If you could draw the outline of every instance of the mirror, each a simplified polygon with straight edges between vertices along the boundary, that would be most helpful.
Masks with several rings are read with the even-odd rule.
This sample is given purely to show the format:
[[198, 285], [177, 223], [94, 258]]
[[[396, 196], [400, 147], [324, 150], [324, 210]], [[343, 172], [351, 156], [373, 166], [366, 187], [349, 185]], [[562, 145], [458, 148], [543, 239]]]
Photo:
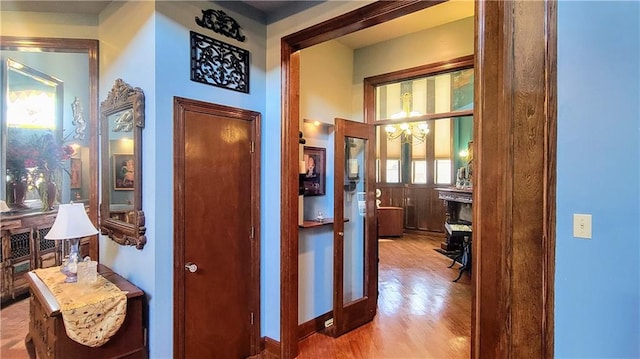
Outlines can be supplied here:
[[55, 38], [28, 38], [0, 36], [0, 69], [2, 81], [1, 91], [0, 150], [0, 199], [6, 201], [11, 211], [4, 216], [21, 216], [33, 213], [55, 211], [59, 203], [80, 202], [87, 204], [89, 217], [97, 223], [97, 135], [97, 64], [97, 54], [98, 44], [96, 40], [59, 39]]
[[133, 88], [121, 79], [117, 79], [106, 100], [101, 103], [100, 115], [101, 127], [101, 152], [102, 186], [101, 221], [100, 225], [101, 233], [108, 236], [117, 243], [124, 245], [135, 245], [137, 249], [142, 249], [146, 242], [145, 216], [142, 210], [141, 167], [142, 130], [145, 123], [144, 93], [140, 88]]
[[[68, 161], [73, 153], [73, 147], [68, 148], [63, 144], [62, 121], [63, 81], [8, 58], [5, 63], [6, 83], [6, 101], [5, 124], [7, 147], [5, 161], [6, 201], [12, 210], [19, 211], [33, 208], [47, 210], [53, 209], [56, 198], [61, 198], [62, 180], [62, 171], [68, 172]], [[48, 186], [55, 193], [50, 193]]]

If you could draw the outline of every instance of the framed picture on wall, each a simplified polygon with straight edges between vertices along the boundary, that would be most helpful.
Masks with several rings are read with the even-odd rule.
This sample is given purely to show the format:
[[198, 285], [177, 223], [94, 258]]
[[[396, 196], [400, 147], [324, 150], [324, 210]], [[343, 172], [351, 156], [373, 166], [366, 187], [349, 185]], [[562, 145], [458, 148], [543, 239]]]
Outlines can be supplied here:
[[114, 190], [133, 190], [135, 185], [134, 180], [135, 180], [134, 165], [134, 154], [114, 154], [113, 158]]
[[326, 173], [326, 149], [318, 147], [304, 146], [303, 159], [305, 163], [306, 171], [303, 177], [304, 192], [304, 196], [318, 196], [325, 195]]

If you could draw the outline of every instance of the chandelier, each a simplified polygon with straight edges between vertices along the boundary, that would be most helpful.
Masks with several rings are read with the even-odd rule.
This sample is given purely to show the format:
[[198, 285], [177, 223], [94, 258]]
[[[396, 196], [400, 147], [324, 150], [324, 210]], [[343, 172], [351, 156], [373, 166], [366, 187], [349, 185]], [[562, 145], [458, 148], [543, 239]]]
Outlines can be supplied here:
[[393, 141], [399, 138], [404, 143], [420, 144], [425, 141], [430, 130], [428, 124], [425, 122], [418, 122], [414, 123], [410, 123], [390, 124], [384, 127], [386, 132], [388, 140]]
[[[399, 139], [404, 143], [420, 144], [424, 142], [429, 132], [429, 125], [425, 121], [420, 122], [414, 122], [395, 124], [390, 124], [384, 127], [387, 134], [387, 138], [391, 141]], [[401, 94], [402, 111], [391, 115], [391, 119], [395, 120], [400, 119], [421, 116], [422, 114], [416, 111], [411, 111], [412, 94], [407, 92]]]

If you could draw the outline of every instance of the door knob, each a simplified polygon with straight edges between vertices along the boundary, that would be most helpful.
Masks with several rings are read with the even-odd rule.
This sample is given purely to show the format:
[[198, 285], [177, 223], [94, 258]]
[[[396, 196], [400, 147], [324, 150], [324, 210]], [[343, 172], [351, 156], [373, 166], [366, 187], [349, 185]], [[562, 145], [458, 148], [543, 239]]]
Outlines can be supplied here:
[[196, 272], [198, 268], [198, 267], [195, 263], [189, 262], [185, 264], [185, 270], [187, 270], [192, 273]]
[[344, 236], [344, 232], [338, 232], [339, 237], [340, 236]]

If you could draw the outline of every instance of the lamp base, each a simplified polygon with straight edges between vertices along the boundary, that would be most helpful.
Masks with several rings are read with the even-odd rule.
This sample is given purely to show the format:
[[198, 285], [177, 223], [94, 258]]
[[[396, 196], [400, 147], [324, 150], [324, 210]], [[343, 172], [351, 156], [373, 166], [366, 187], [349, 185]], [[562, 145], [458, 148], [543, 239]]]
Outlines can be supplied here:
[[68, 256], [61, 268], [61, 272], [66, 275], [65, 283], [77, 283], [77, 265], [79, 261], [79, 253], [78, 249], [79, 245], [79, 238], [74, 238], [72, 239], [67, 239], [70, 247]]
[[65, 270], [62, 270], [62, 274], [63, 273], [67, 276], [64, 282], [67, 283], [76, 283], [77, 281], [77, 273], [70, 272]]

